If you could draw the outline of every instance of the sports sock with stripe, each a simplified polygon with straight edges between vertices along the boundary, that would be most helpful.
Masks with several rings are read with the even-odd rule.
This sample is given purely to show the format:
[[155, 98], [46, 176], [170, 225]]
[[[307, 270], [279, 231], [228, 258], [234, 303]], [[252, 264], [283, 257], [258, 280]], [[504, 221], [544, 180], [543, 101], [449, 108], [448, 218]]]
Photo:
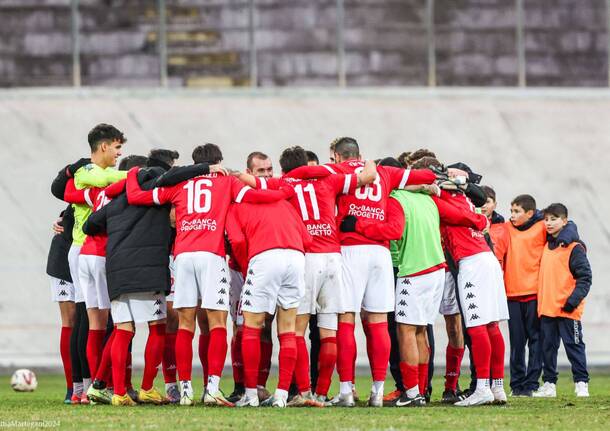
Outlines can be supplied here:
[[[354, 333], [355, 327], [354, 323], [342, 322], [338, 322], [337, 341], [337, 369], [341, 385], [341, 393], [351, 393], [351, 384], [355, 371], [356, 342]], [[348, 382], [350, 383], [350, 392], [344, 391], [347, 387], [342, 384]]]
[[176, 339], [176, 362], [179, 381], [191, 381], [193, 352], [192, 343], [194, 333], [186, 329], [178, 329]]
[[103, 349], [101, 359], [97, 370], [94, 379], [95, 380], [109, 384], [112, 386], [111, 375], [111, 353], [112, 345], [115, 335], [116, 329], [111, 332], [111, 333], [106, 342]]
[[504, 379], [504, 366], [505, 344], [504, 339], [500, 330], [497, 322], [493, 322], [487, 325], [487, 331], [489, 336], [491, 347], [491, 365], [490, 370], [492, 379]]
[[261, 355], [261, 334], [262, 330], [259, 328], [255, 328], [244, 325], [242, 335], [242, 352], [248, 352], [243, 357], [244, 383], [247, 390], [256, 391], [259, 372], [259, 367]]
[[114, 386], [114, 393], [121, 396], [125, 395], [127, 390], [125, 383], [125, 377], [127, 365], [127, 361], [129, 345], [133, 337], [134, 333], [126, 330], [116, 329], [116, 333], [113, 341], [111, 350], [112, 364], [112, 371]]
[[212, 395], [218, 391], [218, 382], [221, 376], [227, 353], [228, 348], [227, 339], [227, 330], [223, 327], [217, 327], [210, 330], [209, 336], [208, 357], [208, 385], [212, 385], [207, 388]]
[[288, 391], [292, 380], [297, 358], [297, 346], [295, 332], [285, 332], [287, 333], [277, 334], [280, 342], [279, 361], [279, 372], [277, 389]]
[[231, 341], [231, 358], [233, 373], [233, 377], [235, 385], [244, 384], [243, 367], [243, 362], [241, 346], [242, 338], [242, 329], [240, 326], [234, 334]]
[[271, 365], [271, 359], [272, 355], [273, 345], [271, 340], [261, 340], [260, 351], [260, 360], [258, 378], [257, 384], [260, 386], [265, 387], [267, 382], [270, 371]]
[[428, 363], [423, 363], [425, 364], [418, 364], [418, 382], [419, 392], [421, 395], [425, 395], [427, 390], [428, 384], [428, 373], [429, 367]]
[[300, 393], [306, 392], [311, 390], [309, 362], [309, 354], [304, 336], [297, 336], [296, 339], [297, 354], [295, 372], [294, 372], [298, 389]]
[[369, 354], [369, 358], [373, 382], [385, 382], [391, 347], [391, 342], [388, 330], [388, 326], [387, 322], [368, 323], [367, 346], [370, 342]]
[[448, 344], [446, 350], [446, 364], [445, 385], [445, 389], [454, 391], [457, 389], [457, 385], [460, 373], [460, 369], [462, 360], [464, 353], [464, 348], [457, 348], [452, 346]]
[[320, 340], [320, 350], [318, 360], [318, 378], [315, 394], [327, 396], [331, 382], [333, 373], [337, 359], [337, 341], [336, 337], [327, 337]]
[[166, 333], [165, 340], [163, 358], [162, 364], [163, 366], [163, 370], [164, 380], [166, 384], [176, 383], [176, 356], [175, 352], [176, 342], [176, 333]]
[[165, 337], [166, 324], [158, 324], [156, 325], [149, 325], [149, 333], [145, 349], [144, 356], [145, 361], [141, 389], [145, 391], [152, 389], [154, 381], [158, 371], [159, 366], [162, 362]]
[[[491, 353], [491, 345], [489, 335], [487, 331], [487, 328], [485, 325], [479, 326], [468, 328], [467, 331], [471, 339], [472, 353], [477, 377], [483, 377], [483, 380], [489, 380], [490, 373]], [[477, 387], [479, 387], [479, 383], [477, 383]]]

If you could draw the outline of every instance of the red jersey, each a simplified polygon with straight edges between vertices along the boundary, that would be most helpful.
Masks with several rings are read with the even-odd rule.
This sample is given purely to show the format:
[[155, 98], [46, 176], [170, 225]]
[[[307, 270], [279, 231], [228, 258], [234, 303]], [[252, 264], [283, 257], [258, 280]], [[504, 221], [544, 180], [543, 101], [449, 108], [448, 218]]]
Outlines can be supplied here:
[[270, 202], [283, 199], [288, 195], [283, 191], [256, 191], [245, 185], [233, 176], [226, 176], [216, 173], [199, 176], [170, 187], [159, 187], [149, 191], [141, 190], [137, 179], [137, 169], [131, 169], [128, 175], [127, 182], [127, 196], [130, 204], [139, 205], [161, 205], [170, 203], [175, 207], [176, 227], [176, 235], [174, 253], [175, 257], [184, 252], [205, 251], [226, 257], [224, 237], [226, 217], [231, 203], [249, 202], [258, 203]]
[[[441, 228], [444, 244], [454, 260], [457, 264], [461, 259], [483, 252], [491, 252], [490, 248], [486, 241], [482, 231], [471, 227], [451, 225], [442, 223]], [[449, 202], [459, 209], [475, 214], [475, 208], [470, 199], [461, 193], [443, 191], [441, 193], [441, 198]], [[481, 226], [486, 226], [486, 217], [479, 213], [476, 218], [480, 219]]]
[[[230, 214], [230, 219], [226, 225], [227, 233], [235, 257], [247, 256], [248, 261], [253, 257], [265, 251], [273, 249], [293, 249], [303, 253], [311, 244], [312, 238], [294, 207], [286, 201], [281, 201], [269, 204], [257, 206], [246, 204], [236, 206]], [[244, 265], [239, 261], [240, 268]]]
[[264, 189], [266, 188], [277, 189], [286, 183], [295, 188], [295, 196], [289, 200], [301, 217], [313, 239], [311, 246], [306, 251], [310, 253], [340, 253], [340, 245], [335, 212], [337, 195], [353, 194], [357, 187], [358, 182], [357, 175], [350, 174], [346, 175], [342, 174], [332, 175], [322, 178], [309, 180], [293, 178], [288, 174], [280, 179], [276, 178], [267, 179], [261, 178], [256, 178], [258, 188]]
[[[121, 180], [102, 189], [98, 188], [83, 189], [89, 192], [85, 194], [86, 199], [93, 204], [93, 212], [97, 211], [111, 202], [112, 199], [120, 194], [124, 191], [126, 180]], [[106, 256], [106, 247], [108, 238], [106, 233], [95, 235], [88, 235], [80, 250], [80, 254], [85, 255], [92, 255], [104, 257]]]
[[[338, 200], [338, 211], [337, 220], [341, 220], [349, 215], [353, 215], [359, 220], [384, 222], [386, 218], [386, 212], [390, 193], [393, 189], [402, 188], [408, 185], [421, 184], [430, 184], [437, 178], [432, 171], [426, 169], [416, 170], [403, 169], [386, 166], [377, 166], [377, 177], [373, 183], [358, 188], [353, 195], [341, 196]], [[382, 245], [389, 249], [389, 241], [369, 238], [357, 232], [339, 232], [340, 245], [362, 245], [367, 244]], [[346, 174], [356, 174], [362, 171], [365, 162], [352, 160], [333, 165], [326, 165], [330, 170]]]

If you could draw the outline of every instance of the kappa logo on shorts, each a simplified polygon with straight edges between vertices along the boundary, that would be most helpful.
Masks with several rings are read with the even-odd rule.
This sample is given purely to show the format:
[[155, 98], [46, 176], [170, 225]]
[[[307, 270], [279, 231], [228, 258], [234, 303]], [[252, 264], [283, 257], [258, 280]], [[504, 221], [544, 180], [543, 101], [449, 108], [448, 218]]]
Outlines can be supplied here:
[[154, 304], [155, 306], [159, 306], [162, 305], [162, 301], [159, 299], [157, 299]]
[[66, 296], [68, 295], [66, 291], [65, 290], [61, 290], [59, 293], [59, 296]]
[[226, 272], [225, 268], [221, 268], [220, 272], [225, 273]]
[[251, 269], [248, 270], [248, 275], [254, 275], [254, 271]]
[[478, 309], [479, 307], [473, 303], [470, 303], [468, 307], [468, 310]]
[[407, 290], [406, 289], [402, 289], [400, 293], [401, 295], [405, 295], [409, 296], [409, 294]]
[[225, 303], [223, 299], [221, 297], [217, 302], [216, 304], [219, 305], [224, 305]]
[[228, 282], [226, 277], [224, 277], [218, 282], [222, 284], [227, 284]]
[[411, 285], [411, 283], [410, 279], [403, 279], [403, 282], [402, 280], [401, 284], [410, 285]]
[[226, 294], [226, 290], [223, 288], [221, 288], [218, 292], [220, 294], [224, 294], [222, 295]]
[[62, 280], [60, 280], [59, 284], [60, 286], [67, 285], [66, 281]]
[[249, 290], [245, 290], [244, 293], [245, 296], [250, 296], [252, 295], [250, 291]]
[[470, 282], [467, 282], [465, 285], [465, 289], [471, 288], [474, 287], [474, 284]]
[[396, 314], [401, 317], [407, 316], [406, 315], [406, 313], [405, 312], [401, 310], [402, 311], [400, 311]]
[[159, 316], [157, 315], [162, 315], [163, 313], [161, 309], [157, 309], [154, 313], [154, 315]]
[[475, 313], [476, 314], [472, 314], [469, 320], [471, 321], [480, 319], [480, 317]]
[[253, 284], [251, 280], [249, 279], [246, 280], [246, 285], [252, 286]]
[[466, 295], [466, 299], [472, 299], [476, 297], [472, 292], [470, 292]]
[[251, 302], [248, 300], [247, 300], [243, 302], [243, 305], [247, 306], [251, 306]]
[[401, 306], [407, 306], [407, 304], [405, 300], [401, 300], [398, 305]]

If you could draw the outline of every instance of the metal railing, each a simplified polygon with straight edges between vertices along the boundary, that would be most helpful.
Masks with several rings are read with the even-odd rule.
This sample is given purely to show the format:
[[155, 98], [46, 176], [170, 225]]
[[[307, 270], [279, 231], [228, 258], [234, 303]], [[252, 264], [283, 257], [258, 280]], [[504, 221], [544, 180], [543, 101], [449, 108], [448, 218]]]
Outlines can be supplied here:
[[[426, 0], [425, 19], [427, 66], [427, 85], [433, 87], [437, 85], [436, 53], [435, 8], [435, 0]], [[345, 27], [345, 5], [344, 0], [336, 0], [336, 37], [337, 75], [337, 87], [347, 87], [346, 53], [344, 33]], [[167, 5], [165, 0], [157, 0], [158, 28], [157, 47], [159, 58], [159, 85], [165, 88], [168, 84], [167, 33]], [[517, 68], [517, 85], [524, 88], [527, 84], [526, 61], [524, 34], [524, 0], [515, 0], [515, 6], [516, 23], [515, 27]], [[77, 87], [81, 86], [80, 38], [79, 0], [71, 0], [72, 58], [72, 86]], [[256, 35], [256, 0], [248, 0], [248, 38], [249, 60], [249, 80], [252, 87], [258, 87], [258, 65]], [[610, 86], [610, 0], [607, 0], [607, 13], [606, 20], [608, 29], [607, 33], [608, 61], [608, 86]]]

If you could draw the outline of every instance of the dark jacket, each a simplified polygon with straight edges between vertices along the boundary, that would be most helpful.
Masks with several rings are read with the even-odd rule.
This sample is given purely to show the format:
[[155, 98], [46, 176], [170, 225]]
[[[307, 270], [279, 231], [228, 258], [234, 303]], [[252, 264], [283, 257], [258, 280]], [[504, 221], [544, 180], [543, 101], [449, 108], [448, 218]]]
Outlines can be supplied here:
[[586, 246], [580, 239], [578, 234], [577, 227], [573, 222], [569, 222], [562, 230], [556, 239], [549, 235], [547, 236], [548, 247], [552, 250], [558, 247], [566, 247], [574, 242], [578, 242], [580, 246], [575, 246], [570, 255], [569, 264], [569, 269], [576, 282], [575, 289], [566, 302], [563, 309], [567, 312], [573, 311], [589, 293], [592, 282], [592, 274], [591, 267], [586, 254]]
[[[169, 293], [170, 286], [169, 259], [172, 243], [172, 231], [169, 221], [170, 206], [144, 207], [129, 205], [125, 192], [114, 199], [107, 205], [92, 214], [82, 228], [88, 236], [106, 232], [108, 236], [106, 255], [106, 272], [110, 299], [114, 300], [123, 294], [145, 292], [160, 292]], [[137, 176], [142, 189], [150, 190], [157, 186], [177, 184], [190, 178], [208, 173], [209, 169], [207, 164], [202, 164], [173, 169], [164, 174], [164, 169], [157, 167], [142, 169]]]
[[51, 244], [48, 255], [47, 262], [46, 273], [50, 276], [67, 281], [72, 282], [68, 260], [68, 253], [72, 243], [72, 231], [74, 223], [74, 214], [72, 206], [70, 204], [59, 216], [63, 218], [60, 224], [64, 229], [63, 233], [54, 235]]

